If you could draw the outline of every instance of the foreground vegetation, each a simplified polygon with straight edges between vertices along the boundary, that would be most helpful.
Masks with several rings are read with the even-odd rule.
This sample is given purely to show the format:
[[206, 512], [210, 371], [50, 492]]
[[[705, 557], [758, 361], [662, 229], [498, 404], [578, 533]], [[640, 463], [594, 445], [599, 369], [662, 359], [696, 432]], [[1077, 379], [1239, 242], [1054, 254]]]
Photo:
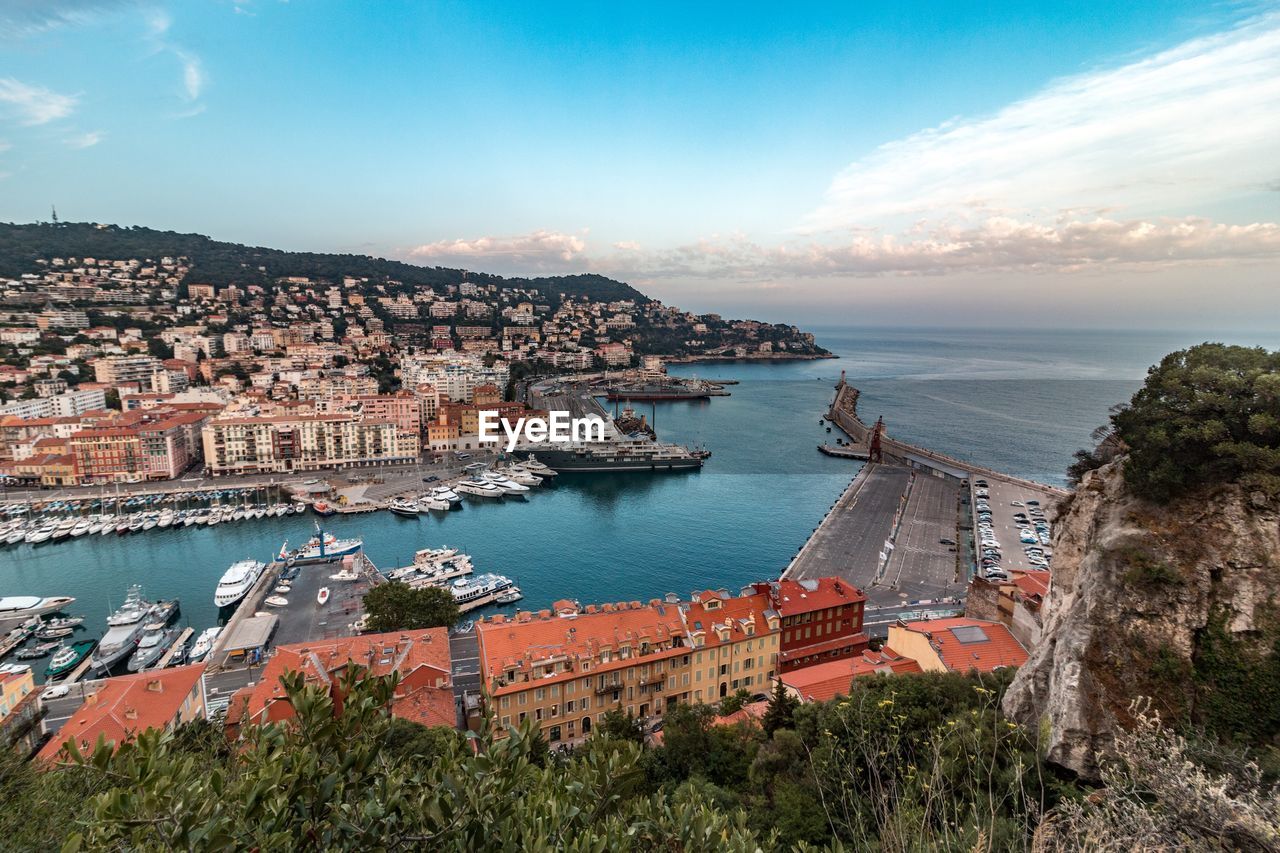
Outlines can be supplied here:
[[799, 708], [774, 702], [769, 734], [753, 724], [713, 725], [718, 708], [679, 707], [666, 716], [663, 746], [644, 748], [636, 722], [614, 711], [589, 742], [573, 751], [551, 752], [532, 729], [513, 730], [505, 739], [424, 728], [390, 718], [385, 709], [394, 682], [351, 671], [342, 686], [347, 698], [338, 714], [330, 695], [291, 675], [285, 685], [298, 713], [293, 722], [249, 728], [242, 743], [230, 747], [213, 723], [190, 724], [170, 733], [149, 733], [113, 754], [104, 748], [43, 772], [9, 754], [0, 760], [0, 826], [6, 849], [383, 850], [769, 850], [776, 849], [989, 850], [1178, 847], [1264, 850], [1278, 839], [1277, 799], [1248, 764], [1204, 771], [1185, 742], [1170, 737], [1150, 717], [1123, 749], [1104, 792], [1088, 797], [1041, 766], [1029, 733], [1002, 719], [997, 710], [1002, 681], [938, 674], [862, 679], [847, 698]]

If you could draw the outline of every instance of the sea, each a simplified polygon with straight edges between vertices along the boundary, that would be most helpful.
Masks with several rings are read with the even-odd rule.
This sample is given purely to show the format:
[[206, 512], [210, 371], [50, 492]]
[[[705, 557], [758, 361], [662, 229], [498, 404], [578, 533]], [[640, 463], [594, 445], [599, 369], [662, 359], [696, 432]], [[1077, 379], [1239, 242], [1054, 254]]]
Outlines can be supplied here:
[[[381, 569], [406, 564], [419, 548], [451, 546], [470, 554], [478, 570], [513, 576], [526, 597], [519, 604], [475, 613], [547, 608], [558, 598], [594, 602], [642, 600], [720, 587], [735, 591], [749, 582], [774, 577], [786, 566], [859, 469], [859, 462], [820, 455], [815, 448], [840, 436], [821, 421], [841, 372], [860, 391], [859, 410], [865, 421], [883, 416], [889, 435], [1046, 484], [1061, 484], [1074, 451], [1090, 445], [1092, 430], [1106, 422], [1110, 408], [1130, 398], [1146, 373], [1165, 353], [1208, 339], [1277, 348], [1280, 335], [1232, 336], [1169, 332], [964, 330], [825, 327], [813, 329], [819, 342], [840, 358], [814, 361], [700, 363], [672, 366], [672, 374], [736, 381], [727, 398], [637, 406], [664, 440], [705, 447], [713, 453], [701, 471], [676, 474], [565, 475], [521, 500], [465, 501], [462, 509], [408, 520], [383, 512], [331, 518], [325, 528], [340, 536], [362, 536], [369, 555]], [[84, 636], [99, 636], [109, 612], [136, 582], [150, 598], [180, 598], [183, 623], [200, 630], [225, 618], [211, 600], [217, 581], [230, 562], [247, 557], [269, 560], [286, 539], [295, 546], [311, 535], [312, 517], [298, 515], [221, 525], [152, 531], [122, 537], [92, 536], [52, 544], [11, 546], [0, 551], [0, 594], [71, 595], [79, 599], [71, 612], [87, 616]]]

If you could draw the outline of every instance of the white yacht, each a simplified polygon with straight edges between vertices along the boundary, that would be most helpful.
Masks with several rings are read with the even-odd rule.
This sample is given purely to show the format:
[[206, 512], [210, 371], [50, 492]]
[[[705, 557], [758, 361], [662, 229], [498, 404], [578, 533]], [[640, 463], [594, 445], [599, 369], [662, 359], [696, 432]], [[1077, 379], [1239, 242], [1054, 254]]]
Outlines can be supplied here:
[[216, 626], [207, 629], [200, 634], [191, 648], [187, 657], [188, 663], [196, 663], [203, 659], [211, 650], [222, 630], [221, 626]]
[[485, 479], [497, 487], [505, 494], [511, 495], [527, 493], [530, 490], [528, 486], [524, 486], [505, 476], [495, 471], [490, 471], [480, 475]]
[[425, 493], [416, 500], [420, 511], [426, 510], [445, 511], [449, 510], [452, 506], [449, 502], [430, 493]]
[[502, 496], [503, 490], [493, 483], [477, 476], [465, 479], [457, 484], [456, 489], [459, 493], [477, 497], [498, 498]]
[[129, 590], [125, 603], [107, 619], [109, 628], [100, 641], [92, 657], [91, 666], [95, 673], [105, 674], [114, 666], [131, 655], [136, 648], [145, 629], [146, 619], [153, 613], [153, 606], [141, 598], [141, 587], [133, 586]]
[[389, 502], [388, 509], [394, 514], [405, 517], [417, 517], [420, 511], [419, 503], [413, 499], [397, 498]]
[[432, 498], [436, 500], [442, 500], [451, 506], [456, 505], [461, 502], [461, 496], [453, 489], [448, 486], [440, 485], [432, 488], [429, 493]]
[[76, 599], [68, 596], [45, 597], [20, 595], [0, 597], [0, 621], [20, 620], [62, 610], [74, 603]]
[[539, 461], [533, 454], [530, 454], [527, 460], [519, 463], [524, 469], [542, 477], [557, 476], [558, 472]]
[[72, 537], [78, 537], [90, 532], [93, 523], [87, 517], [78, 521], [72, 528], [70, 532]]
[[249, 558], [232, 564], [224, 574], [218, 584], [214, 598], [215, 606], [224, 607], [235, 604], [245, 596], [257, 581], [267, 566], [263, 563]]
[[534, 474], [521, 465], [511, 465], [502, 471], [503, 474], [518, 483], [525, 486], [532, 487], [538, 486], [543, 482], [542, 478]]

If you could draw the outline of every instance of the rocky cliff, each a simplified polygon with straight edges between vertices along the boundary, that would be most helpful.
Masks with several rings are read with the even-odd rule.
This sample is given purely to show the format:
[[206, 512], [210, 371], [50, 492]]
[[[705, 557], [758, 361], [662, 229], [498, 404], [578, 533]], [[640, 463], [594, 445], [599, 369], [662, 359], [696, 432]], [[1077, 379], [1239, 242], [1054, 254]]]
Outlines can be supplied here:
[[1121, 458], [1085, 476], [1076, 493], [1061, 504], [1055, 526], [1052, 584], [1043, 613], [1044, 636], [1006, 694], [1005, 714], [1041, 733], [1049, 760], [1094, 779], [1119, 727], [1132, 722], [1131, 703], [1146, 696], [1166, 720], [1192, 723], [1233, 739], [1262, 743], [1275, 736], [1280, 704], [1280, 625], [1276, 610], [1280, 594], [1280, 526], [1274, 504], [1233, 484], [1202, 491], [1161, 507], [1136, 498], [1125, 489]]

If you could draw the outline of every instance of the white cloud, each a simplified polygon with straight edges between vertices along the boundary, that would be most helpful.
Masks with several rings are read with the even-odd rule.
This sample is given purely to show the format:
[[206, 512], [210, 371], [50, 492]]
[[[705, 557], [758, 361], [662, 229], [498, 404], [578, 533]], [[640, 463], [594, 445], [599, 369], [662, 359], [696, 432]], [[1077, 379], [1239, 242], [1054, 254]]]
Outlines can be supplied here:
[[103, 13], [134, 4], [135, 0], [4, 0], [0, 5], [0, 36], [13, 37], [24, 37], [64, 26], [74, 26], [90, 23]]
[[183, 84], [187, 99], [193, 101], [199, 98], [205, 83], [205, 76], [202, 63], [199, 57], [184, 50], [175, 48], [173, 52], [179, 59], [183, 66]]
[[104, 131], [95, 130], [70, 138], [65, 141], [68, 146], [72, 148], [81, 149], [92, 147], [100, 143], [106, 135]]
[[925, 215], [936, 221], [946, 216], [1018, 211], [1054, 215], [1069, 208], [1124, 209], [1129, 215], [1188, 214], [1203, 210], [1206, 204], [1265, 187], [1278, 177], [1277, 147], [1280, 143], [1280, 15], [1267, 15], [1226, 33], [1193, 40], [1151, 57], [1110, 70], [1096, 71], [1061, 80], [987, 118], [962, 118], [883, 145], [842, 171], [832, 182], [823, 204], [803, 221], [803, 231], [813, 233], [871, 224], [883, 225], [893, 217]]
[[511, 272], [532, 272], [559, 269], [580, 260], [586, 246], [584, 236], [544, 230], [538, 230], [528, 234], [509, 237], [495, 237], [487, 236], [471, 239], [442, 240], [417, 246], [407, 252], [408, 257], [420, 261], [428, 261], [437, 265], [469, 265], [487, 269], [499, 269]]
[[41, 125], [70, 115], [77, 103], [77, 97], [57, 93], [40, 86], [26, 84], [12, 78], [0, 78], [0, 106], [8, 113], [16, 117], [19, 123], [26, 125]]
[[859, 232], [838, 243], [812, 242], [765, 246], [740, 236], [706, 240], [638, 257], [631, 253], [601, 259], [596, 269], [620, 275], [649, 278], [688, 277], [763, 280], [779, 278], [862, 277], [892, 274], [932, 275], [956, 272], [1073, 271], [1102, 267], [1164, 268], [1192, 263], [1280, 258], [1280, 224], [1227, 225], [1198, 218], [1147, 220], [1120, 220], [1108, 218], [1064, 219], [1048, 225], [1004, 217], [991, 217], [977, 224], [937, 226], [906, 237]]

